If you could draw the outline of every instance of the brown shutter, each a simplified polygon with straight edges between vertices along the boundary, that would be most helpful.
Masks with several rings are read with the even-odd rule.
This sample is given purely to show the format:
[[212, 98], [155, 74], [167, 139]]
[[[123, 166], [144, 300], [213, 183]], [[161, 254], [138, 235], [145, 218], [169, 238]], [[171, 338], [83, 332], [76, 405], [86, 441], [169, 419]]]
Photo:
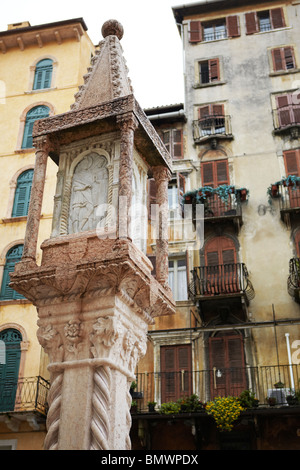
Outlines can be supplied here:
[[230, 16], [226, 18], [227, 32], [228, 37], [236, 37], [240, 36], [239, 17], [237, 16]]
[[215, 116], [224, 116], [224, 106], [222, 105], [212, 105], [212, 114]]
[[209, 266], [215, 266], [219, 265], [219, 259], [218, 252], [216, 251], [212, 252], [207, 252], [206, 255], [206, 265]]
[[274, 71], [282, 70], [285, 69], [283, 62], [282, 54], [282, 50], [279, 48], [275, 49], [272, 50], [273, 67]]
[[173, 401], [177, 400], [182, 396], [189, 396], [191, 393], [191, 344], [186, 345], [170, 346], [162, 346], [160, 350], [161, 354], [161, 372], [162, 394], [162, 402]]
[[223, 264], [234, 264], [235, 262], [235, 254], [233, 249], [228, 249], [230, 250], [223, 250], [222, 252]]
[[202, 169], [202, 182], [203, 186], [212, 186], [214, 185], [213, 170], [213, 163], [211, 162], [204, 162], [201, 167]]
[[227, 160], [222, 160], [224, 161], [219, 161], [215, 162], [216, 164], [216, 171], [217, 181], [217, 185], [225, 184], [229, 184], [228, 171], [228, 164]]
[[245, 13], [246, 27], [246, 34], [253, 34], [257, 32], [258, 32], [258, 27], [257, 16], [256, 12]]
[[281, 8], [274, 8], [276, 9], [271, 9], [270, 12], [271, 21], [273, 29], [281, 28], [285, 26], [285, 22], [284, 18], [283, 9]]
[[210, 107], [208, 106], [203, 106], [198, 109], [198, 115], [200, 120], [207, 117], [208, 115], [209, 117], [210, 111]]
[[190, 42], [200, 42], [202, 39], [202, 31], [201, 22], [199, 21], [191, 21], [190, 24]]
[[292, 150], [284, 153], [284, 157], [286, 172], [287, 176], [290, 175], [294, 175], [299, 176], [299, 161], [298, 157], [297, 152], [296, 150]]
[[291, 124], [292, 122], [291, 111], [290, 100], [290, 96], [288, 95], [282, 95], [276, 97], [279, 122], [279, 123], [281, 127], [284, 127]]
[[209, 69], [209, 81], [211, 82], [220, 80], [219, 65], [219, 59], [211, 59], [208, 61]]
[[173, 130], [173, 157], [176, 158], [183, 158], [183, 147], [182, 134], [182, 130], [175, 130], [177, 129]]

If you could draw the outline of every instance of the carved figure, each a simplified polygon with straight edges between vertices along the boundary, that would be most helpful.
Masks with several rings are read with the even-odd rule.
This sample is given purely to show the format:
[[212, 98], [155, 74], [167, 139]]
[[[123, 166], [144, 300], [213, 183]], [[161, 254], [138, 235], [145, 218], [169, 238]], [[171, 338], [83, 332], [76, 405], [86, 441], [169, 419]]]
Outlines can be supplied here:
[[72, 185], [70, 206], [69, 219], [69, 233], [74, 233], [91, 230], [95, 229], [98, 223], [102, 226], [106, 214], [98, 215], [97, 207], [107, 203], [108, 195], [108, 177], [107, 162], [106, 158], [96, 153], [91, 153], [84, 158], [76, 167], [74, 172]]

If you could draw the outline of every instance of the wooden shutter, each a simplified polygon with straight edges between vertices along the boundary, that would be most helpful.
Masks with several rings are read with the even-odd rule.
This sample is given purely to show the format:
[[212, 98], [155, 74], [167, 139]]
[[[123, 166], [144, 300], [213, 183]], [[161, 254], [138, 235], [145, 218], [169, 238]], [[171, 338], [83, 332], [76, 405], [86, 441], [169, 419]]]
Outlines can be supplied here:
[[174, 129], [172, 133], [173, 135], [173, 152], [172, 156], [177, 159], [178, 158], [183, 158], [183, 147], [182, 134], [182, 130], [180, 130]]
[[[5, 364], [0, 364], [0, 412], [9, 411], [13, 411], [15, 406], [15, 398], [16, 394], [19, 371], [21, 352], [20, 346], [21, 336], [16, 330], [4, 330], [0, 336], [0, 340], [5, 342], [6, 356]], [[13, 342], [13, 337], [16, 338]]]
[[273, 67], [274, 71], [283, 70], [285, 69], [283, 61], [282, 53], [281, 48], [276, 48], [278, 49], [273, 49], [272, 51]]
[[284, 61], [285, 69], [290, 69], [295, 68], [295, 62], [294, 51], [293, 47], [284, 47], [283, 50]]
[[203, 106], [198, 109], [198, 116], [200, 120], [205, 118], [210, 115], [210, 107], [208, 104], [207, 106]]
[[22, 254], [23, 249], [23, 245], [19, 245], [10, 249], [6, 257], [6, 262], [4, 267], [3, 274], [1, 289], [0, 299], [4, 300], [17, 299], [25, 298], [9, 286], [10, 278], [9, 274], [14, 271], [15, 264], [20, 261]]
[[218, 58], [216, 59], [211, 59], [208, 61], [209, 71], [209, 81], [211, 82], [220, 80], [219, 65], [219, 60]]
[[191, 393], [191, 344], [185, 345], [163, 346], [160, 348], [161, 353], [161, 373], [162, 395], [162, 402], [175, 401], [182, 396], [189, 396]]
[[233, 240], [227, 237], [223, 236], [218, 236], [210, 240], [205, 246], [205, 258], [206, 264], [211, 266], [214, 265], [219, 264], [236, 263], [236, 253], [234, 244]]
[[245, 14], [246, 26], [246, 34], [253, 34], [259, 31], [258, 26], [257, 16], [256, 12], [250, 12]]
[[211, 251], [206, 253], [206, 265], [209, 266], [215, 266], [219, 265], [219, 256], [218, 251]]
[[283, 9], [281, 8], [274, 8], [276, 9], [271, 9], [270, 12], [271, 22], [273, 29], [281, 28], [285, 26], [285, 22], [284, 18]]
[[18, 178], [14, 201], [12, 213], [12, 217], [26, 216], [28, 212], [32, 184], [33, 170], [28, 170], [20, 175], [20, 177]]
[[295, 67], [294, 51], [292, 47], [288, 46], [290, 47], [278, 48], [272, 50], [273, 67], [274, 71], [284, 70], [288, 70]]
[[276, 97], [277, 106], [279, 122], [280, 126], [283, 127], [291, 124], [292, 122], [292, 115], [291, 111], [292, 111], [290, 104], [291, 102], [290, 95], [282, 95]]
[[299, 167], [299, 150], [290, 150], [292, 151], [288, 151], [284, 152], [284, 159], [286, 172], [287, 176], [292, 175], [300, 176]]
[[203, 162], [201, 166], [202, 174], [202, 182], [203, 186], [209, 186], [216, 187], [222, 184], [229, 184], [228, 165], [228, 160], [221, 160], [219, 161], [207, 162]]
[[190, 42], [198, 42], [202, 41], [202, 29], [201, 22], [199, 21], [191, 21], [190, 24]]
[[239, 17], [235, 15], [236, 16], [230, 16], [226, 18], [227, 33], [228, 37], [236, 37], [240, 36]]

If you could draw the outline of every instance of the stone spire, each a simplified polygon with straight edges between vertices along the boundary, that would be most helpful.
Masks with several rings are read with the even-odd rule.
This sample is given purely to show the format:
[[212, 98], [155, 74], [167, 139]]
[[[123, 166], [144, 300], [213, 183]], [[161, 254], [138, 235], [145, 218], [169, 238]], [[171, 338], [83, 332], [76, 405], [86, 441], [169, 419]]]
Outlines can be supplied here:
[[123, 50], [120, 41], [123, 36], [123, 27], [117, 20], [108, 20], [103, 24], [102, 29], [103, 40], [99, 44], [99, 49], [97, 49], [91, 61], [91, 65], [88, 70], [88, 72], [84, 77], [84, 84], [80, 86], [78, 91], [75, 96], [76, 101], [71, 107], [72, 110], [77, 110], [93, 106], [132, 94], [133, 90], [128, 75], [128, 69], [123, 54]]

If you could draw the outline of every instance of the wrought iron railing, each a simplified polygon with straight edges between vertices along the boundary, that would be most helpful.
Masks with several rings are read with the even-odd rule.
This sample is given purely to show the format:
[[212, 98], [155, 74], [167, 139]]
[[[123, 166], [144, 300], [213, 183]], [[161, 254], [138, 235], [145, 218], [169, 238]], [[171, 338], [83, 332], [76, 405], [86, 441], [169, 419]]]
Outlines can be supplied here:
[[193, 121], [193, 137], [195, 142], [200, 141], [209, 137], [220, 136], [218, 135], [227, 136], [232, 136], [231, 121], [231, 116], [227, 115], [209, 115], [200, 119]]
[[247, 269], [244, 263], [231, 263], [220, 265], [194, 267], [192, 271], [192, 280], [189, 285], [189, 294], [193, 301], [194, 300], [202, 296], [211, 296], [241, 293], [245, 294], [248, 300], [251, 300], [254, 296], [254, 290], [249, 278]]
[[278, 184], [278, 186], [274, 185], [274, 192], [275, 196], [274, 197], [279, 199], [279, 206], [281, 211], [289, 211], [300, 208], [300, 187], [298, 184], [294, 184], [290, 183], [290, 185], [286, 186], [283, 184]]
[[35, 410], [41, 412], [42, 414], [46, 414], [48, 409], [47, 398], [49, 387], [49, 382], [38, 375], [37, 377], [21, 378], [17, 381], [10, 381], [4, 380], [0, 381], [0, 412], [17, 411], [33, 411]]
[[[215, 368], [207, 370], [189, 371], [184, 370], [171, 372], [145, 372], [136, 374], [137, 388], [140, 398], [136, 399], [139, 411], [146, 411], [148, 402], [157, 402], [156, 409], [163, 403], [171, 401], [176, 401], [183, 397], [187, 397], [193, 394], [197, 395], [202, 403], [206, 403], [218, 396], [239, 396], [245, 390], [251, 390], [259, 402], [259, 406], [265, 406], [269, 405], [269, 398], [274, 398], [276, 405], [283, 406], [287, 406], [289, 398], [297, 391], [299, 396], [300, 365], [293, 364], [291, 365], [275, 365], [255, 367], [248, 366], [244, 368]], [[281, 383], [281, 387], [277, 388], [279, 383]], [[300, 400], [298, 404], [300, 407]]]
[[218, 217], [218, 218], [223, 217], [227, 218], [234, 217], [238, 217], [242, 215], [241, 201], [237, 198], [235, 194], [230, 194], [225, 201], [220, 197], [216, 194], [212, 194], [214, 195], [207, 197], [204, 201], [204, 215], [205, 219], [210, 219]]

